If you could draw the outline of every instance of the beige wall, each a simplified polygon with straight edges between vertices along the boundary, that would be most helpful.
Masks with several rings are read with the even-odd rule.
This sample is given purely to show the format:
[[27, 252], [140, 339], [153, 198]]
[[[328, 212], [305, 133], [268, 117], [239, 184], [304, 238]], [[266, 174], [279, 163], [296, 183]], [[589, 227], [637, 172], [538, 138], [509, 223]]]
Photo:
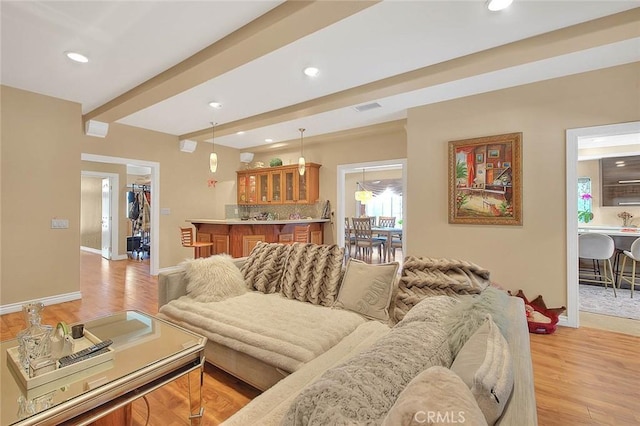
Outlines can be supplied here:
[[[566, 246], [565, 133], [567, 129], [632, 121], [640, 119], [640, 99], [638, 95], [640, 63], [531, 84], [412, 109], [408, 115], [408, 199], [406, 217], [411, 231], [407, 235], [407, 254], [414, 255], [468, 259], [491, 270], [493, 280], [512, 290], [523, 289], [528, 296], [544, 295], [547, 305], [554, 306], [566, 304]], [[447, 166], [447, 141], [523, 131], [523, 226], [448, 225]]]
[[[79, 230], [80, 208], [80, 156], [82, 139], [81, 108], [78, 104], [15, 89], [0, 85], [2, 110], [1, 123], [2, 154], [1, 175], [2, 214], [1, 225], [2, 267], [0, 305], [4, 305], [39, 298], [70, 294], [78, 291], [80, 267], [79, 258], [80, 234]], [[51, 218], [69, 219], [69, 229], [51, 229]]]
[[80, 245], [86, 247], [101, 251], [102, 233], [101, 219], [102, 207], [102, 178], [83, 176], [81, 179], [81, 203], [80, 226]]
[[[349, 136], [348, 132], [343, 136], [336, 138], [332, 137], [330, 142], [323, 143], [323, 137], [313, 138], [319, 143], [305, 144], [304, 153], [306, 161], [321, 164], [320, 173], [320, 200], [330, 200], [331, 210], [335, 212], [337, 204], [337, 166], [346, 164], [406, 158], [406, 135], [403, 121], [396, 125], [377, 127], [375, 131], [364, 134], [359, 133], [355, 136]], [[298, 145], [296, 149], [280, 150], [273, 150], [268, 153], [256, 153], [253, 161], [262, 161], [268, 164], [270, 159], [276, 157], [281, 158], [284, 165], [297, 163], [300, 151]], [[325, 225], [324, 242], [328, 244], [337, 243], [336, 231], [343, 232], [343, 224], [335, 224], [335, 219], [329, 224]]]

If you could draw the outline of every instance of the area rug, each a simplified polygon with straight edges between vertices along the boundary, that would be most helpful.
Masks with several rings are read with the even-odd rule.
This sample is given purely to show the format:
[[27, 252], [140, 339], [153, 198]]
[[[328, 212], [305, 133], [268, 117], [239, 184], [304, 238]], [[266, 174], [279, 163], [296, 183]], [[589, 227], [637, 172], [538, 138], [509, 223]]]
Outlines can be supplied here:
[[579, 287], [580, 310], [593, 313], [640, 320], [640, 291], [634, 291], [634, 299], [630, 298], [630, 289], [616, 289], [617, 297], [614, 296], [611, 286], [606, 289], [604, 287], [580, 284]]

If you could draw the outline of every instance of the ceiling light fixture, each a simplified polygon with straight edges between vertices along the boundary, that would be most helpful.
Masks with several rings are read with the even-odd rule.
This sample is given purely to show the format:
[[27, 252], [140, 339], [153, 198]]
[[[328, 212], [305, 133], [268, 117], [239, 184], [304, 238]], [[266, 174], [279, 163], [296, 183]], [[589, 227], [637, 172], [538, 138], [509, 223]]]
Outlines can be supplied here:
[[269, 138], [266, 138], [264, 141], [268, 143], [274, 142], [273, 141], [273, 139]]
[[82, 63], [86, 63], [90, 60], [87, 57], [79, 53], [75, 52], [68, 51], [64, 53], [68, 58], [76, 62]]
[[306, 67], [303, 71], [305, 75], [309, 76], [310, 77], [314, 77], [318, 76], [320, 71], [318, 68], [314, 67]]
[[218, 102], [212, 101], [213, 102], [209, 102], [209, 106], [213, 108], [219, 109], [222, 108], [222, 104]]
[[218, 161], [217, 155], [215, 152], [214, 147], [214, 134], [215, 124], [217, 123], [211, 122], [212, 128], [212, 151], [210, 155], [209, 163], [209, 167], [211, 172], [214, 173], [217, 171]]
[[513, 0], [490, 0], [486, 3], [488, 10], [493, 11], [499, 11], [504, 9], [508, 7], [512, 4]]
[[300, 156], [298, 162], [298, 171], [300, 176], [304, 175], [306, 167], [306, 163], [305, 159], [303, 155], [303, 134], [305, 130], [304, 128], [299, 128], [300, 134]]
[[240, 131], [236, 132], [237, 135], [241, 135], [245, 134], [245, 131]]
[[359, 201], [363, 204], [365, 204], [373, 198], [373, 192], [369, 191], [364, 187], [365, 175], [365, 171], [364, 167], [362, 171], [363, 175], [362, 181], [356, 183], [356, 188], [360, 187], [360, 190], [356, 190], [355, 195], [355, 201]]

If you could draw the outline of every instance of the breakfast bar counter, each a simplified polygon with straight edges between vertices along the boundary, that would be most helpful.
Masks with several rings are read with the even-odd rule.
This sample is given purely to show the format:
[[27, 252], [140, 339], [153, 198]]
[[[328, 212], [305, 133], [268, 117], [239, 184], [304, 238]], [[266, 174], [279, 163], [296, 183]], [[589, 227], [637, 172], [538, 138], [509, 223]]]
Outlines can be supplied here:
[[211, 249], [203, 248], [202, 256], [223, 253], [227, 253], [234, 257], [240, 257], [247, 256], [259, 241], [274, 243], [288, 240], [294, 231], [295, 226], [309, 226], [310, 242], [318, 244], [323, 244], [323, 231], [324, 225], [329, 219], [300, 218], [300, 219], [266, 220], [216, 219], [188, 219], [187, 221], [196, 227], [196, 241], [213, 242]]

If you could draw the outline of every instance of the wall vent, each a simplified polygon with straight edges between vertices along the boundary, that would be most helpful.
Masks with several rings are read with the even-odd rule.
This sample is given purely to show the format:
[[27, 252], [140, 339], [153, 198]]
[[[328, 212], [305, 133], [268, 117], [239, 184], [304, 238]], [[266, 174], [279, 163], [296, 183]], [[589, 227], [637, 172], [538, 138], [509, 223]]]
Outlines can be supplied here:
[[372, 102], [372, 103], [361, 105], [354, 107], [355, 110], [359, 112], [363, 112], [378, 108], [382, 107], [381, 106], [380, 104], [376, 102]]

